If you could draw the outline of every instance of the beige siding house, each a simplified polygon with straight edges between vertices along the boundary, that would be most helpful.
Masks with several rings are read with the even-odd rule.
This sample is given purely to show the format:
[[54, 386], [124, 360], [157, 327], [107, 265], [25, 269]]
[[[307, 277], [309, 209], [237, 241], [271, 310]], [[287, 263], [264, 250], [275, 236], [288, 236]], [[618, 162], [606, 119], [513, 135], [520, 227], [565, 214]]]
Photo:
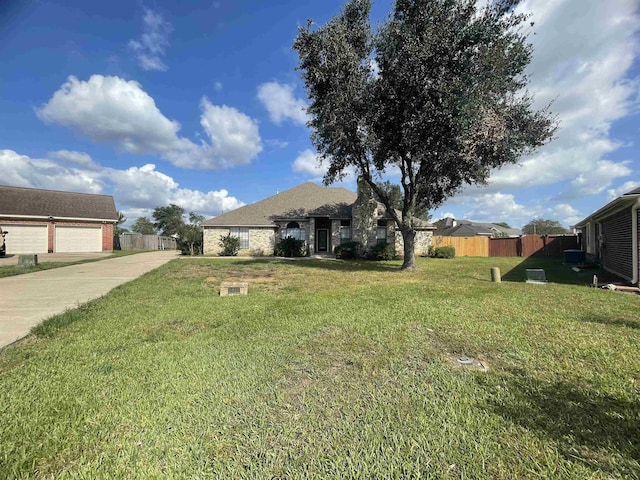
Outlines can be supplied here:
[[[331, 254], [339, 244], [349, 241], [358, 241], [366, 250], [382, 242], [395, 245], [396, 252], [401, 253], [403, 248], [402, 237], [383, 205], [375, 200], [365, 182], [359, 182], [358, 193], [339, 187], [324, 187], [308, 182], [253, 204], [242, 207], [204, 222], [204, 253], [216, 255], [221, 252], [220, 239], [228, 235], [237, 236], [241, 243], [240, 256], [274, 256], [275, 246], [280, 239], [290, 236], [304, 241], [310, 254]], [[416, 254], [425, 253], [431, 243], [433, 226], [425, 222], [419, 227], [416, 237]]]

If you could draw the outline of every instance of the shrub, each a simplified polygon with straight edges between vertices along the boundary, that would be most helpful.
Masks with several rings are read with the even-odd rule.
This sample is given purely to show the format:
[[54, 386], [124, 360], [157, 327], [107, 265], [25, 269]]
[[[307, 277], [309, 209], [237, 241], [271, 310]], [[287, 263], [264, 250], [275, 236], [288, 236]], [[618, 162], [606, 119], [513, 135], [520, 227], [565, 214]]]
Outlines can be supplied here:
[[306, 252], [305, 245], [305, 241], [296, 239], [290, 236], [288, 236], [280, 240], [276, 247], [275, 252], [276, 256], [291, 257], [300, 257], [305, 256]]
[[354, 259], [358, 257], [361, 250], [361, 244], [356, 241], [347, 241], [335, 247], [334, 251], [336, 258], [341, 259]]
[[455, 247], [449, 246], [444, 246], [442, 247], [435, 247], [437, 248], [429, 247], [429, 256], [435, 258], [455, 258]]
[[395, 246], [391, 244], [387, 244], [381, 243], [372, 248], [367, 256], [367, 258], [374, 260], [391, 260], [396, 258]]
[[226, 236], [221, 238], [219, 245], [222, 249], [219, 256], [237, 256], [238, 252], [240, 248], [240, 240], [238, 237], [232, 236], [229, 234]]

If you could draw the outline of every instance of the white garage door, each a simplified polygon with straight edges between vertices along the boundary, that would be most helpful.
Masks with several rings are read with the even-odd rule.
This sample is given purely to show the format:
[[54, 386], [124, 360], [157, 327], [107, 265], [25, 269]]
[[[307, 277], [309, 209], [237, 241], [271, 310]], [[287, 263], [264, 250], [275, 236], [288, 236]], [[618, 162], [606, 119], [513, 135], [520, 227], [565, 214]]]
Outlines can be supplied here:
[[8, 232], [5, 238], [7, 254], [28, 254], [47, 253], [48, 249], [48, 229], [46, 225], [1, 225], [2, 230]]
[[71, 253], [80, 252], [102, 252], [102, 231], [101, 227], [56, 226], [55, 231], [55, 252], [67, 252]]

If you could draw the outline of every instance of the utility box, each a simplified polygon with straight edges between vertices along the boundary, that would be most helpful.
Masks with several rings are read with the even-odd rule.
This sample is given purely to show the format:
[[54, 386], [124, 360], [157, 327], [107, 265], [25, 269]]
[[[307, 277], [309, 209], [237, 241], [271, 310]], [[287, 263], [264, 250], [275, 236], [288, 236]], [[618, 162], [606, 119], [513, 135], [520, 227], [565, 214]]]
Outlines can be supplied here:
[[38, 258], [37, 254], [22, 254], [24, 255], [19, 255], [18, 260], [18, 266], [24, 267], [37, 266], [38, 264]]
[[564, 257], [564, 263], [569, 264], [584, 264], [586, 259], [586, 255], [584, 250], [573, 249], [569, 249], [563, 251]]
[[222, 282], [220, 286], [220, 296], [225, 296], [248, 295], [248, 282]]
[[526, 276], [527, 274], [526, 283], [543, 284], [547, 283], [546, 275], [544, 269], [526, 269]]

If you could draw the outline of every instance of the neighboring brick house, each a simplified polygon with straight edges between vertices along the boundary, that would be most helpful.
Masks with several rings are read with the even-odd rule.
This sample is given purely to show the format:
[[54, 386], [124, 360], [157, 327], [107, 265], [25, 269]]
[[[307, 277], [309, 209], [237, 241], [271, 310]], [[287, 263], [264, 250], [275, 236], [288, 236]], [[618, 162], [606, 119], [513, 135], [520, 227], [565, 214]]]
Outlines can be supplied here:
[[604, 269], [634, 284], [639, 284], [640, 256], [640, 187], [617, 198], [578, 223], [575, 227], [582, 231], [582, 247], [590, 259], [599, 261]]
[[58, 191], [6, 186], [0, 186], [0, 227], [8, 233], [5, 238], [8, 254], [60, 252], [93, 252], [112, 251], [114, 226], [118, 218], [113, 196]]
[[[335, 247], [346, 241], [359, 241], [367, 250], [381, 242], [395, 245], [396, 253], [402, 253], [403, 245], [401, 233], [396, 231], [395, 223], [382, 204], [373, 198], [370, 188], [362, 180], [358, 184], [358, 194], [341, 187], [324, 187], [308, 182], [253, 204], [247, 205], [204, 222], [204, 254], [220, 254], [220, 239], [229, 234], [239, 237], [241, 242], [240, 256], [273, 256], [276, 243], [288, 235], [305, 241], [310, 254], [332, 253]], [[431, 241], [433, 226], [423, 221], [416, 233], [416, 254], [426, 253]]]

